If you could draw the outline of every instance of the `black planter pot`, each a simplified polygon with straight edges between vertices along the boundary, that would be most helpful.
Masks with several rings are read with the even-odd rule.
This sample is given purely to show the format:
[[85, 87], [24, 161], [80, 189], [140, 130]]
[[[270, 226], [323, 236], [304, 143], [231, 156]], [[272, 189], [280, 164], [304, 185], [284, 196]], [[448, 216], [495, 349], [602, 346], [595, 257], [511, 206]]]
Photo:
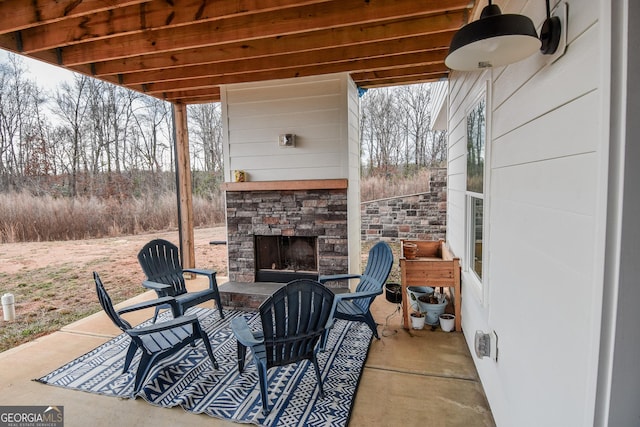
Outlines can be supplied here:
[[387, 300], [392, 303], [401, 303], [402, 301], [401, 285], [397, 283], [386, 283], [385, 286], [385, 296]]

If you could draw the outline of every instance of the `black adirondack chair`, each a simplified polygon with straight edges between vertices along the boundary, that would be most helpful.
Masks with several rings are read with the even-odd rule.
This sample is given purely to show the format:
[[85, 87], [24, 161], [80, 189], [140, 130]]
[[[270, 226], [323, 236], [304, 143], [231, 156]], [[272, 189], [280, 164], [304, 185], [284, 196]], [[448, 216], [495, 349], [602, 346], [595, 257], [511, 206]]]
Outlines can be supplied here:
[[244, 317], [235, 318], [231, 322], [231, 328], [238, 342], [238, 365], [240, 372], [244, 371], [246, 348], [250, 348], [257, 366], [263, 410], [266, 415], [269, 411], [267, 388], [267, 372], [269, 368], [308, 360], [313, 364], [322, 397], [324, 393], [317, 359], [318, 343], [327, 328], [331, 326], [334, 295], [329, 289], [314, 280], [300, 279], [291, 282], [278, 290], [260, 305], [259, 311], [262, 325], [262, 331], [251, 331]]
[[384, 285], [393, 265], [393, 254], [388, 244], [384, 242], [379, 242], [371, 248], [365, 270], [362, 275], [344, 274], [320, 276], [318, 280], [323, 284], [329, 281], [360, 278], [354, 293], [336, 294], [336, 306], [334, 317], [340, 319], [365, 322], [371, 329], [375, 337], [379, 339], [376, 323], [370, 311], [370, 307], [376, 296], [382, 294]]
[[[130, 336], [131, 342], [126, 355], [123, 372], [127, 372], [134, 356], [138, 350], [143, 351], [136, 374], [134, 386], [134, 395], [141, 390], [144, 380], [155, 363], [175, 353], [190, 344], [195, 345], [195, 340], [202, 339], [213, 366], [217, 369], [218, 364], [213, 354], [210, 342], [207, 335], [202, 330], [196, 315], [178, 316], [177, 312], [178, 307], [173, 297], [165, 297], [127, 307], [116, 311], [97, 272], [93, 273], [98, 298], [103, 309], [117, 327]], [[133, 328], [130, 324], [119, 315], [139, 310], [169, 304], [174, 311], [174, 319], [144, 327]]]
[[[143, 283], [144, 287], [155, 290], [159, 297], [169, 296], [174, 297], [178, 305], [178, 314], [182, 315], [189, 308], [210, 300], [215, 300], [217, 307], [222, 318], [224, 318], [223, 308], [221, 303], [219, 291], [216, 280], [216, 272], [211, 270], [187, 268], [183, 269], [180, 262], [178, 247], [169, 241], [162, 239], [156, 239], [147, 243], [138, 254], [138, 260], [147, 278]], [[184, 273], [188, 273], [207, 276], [209, 280], [209, 289], [193, 292], [188, 292], [185, 283]], [[156, 308], [154, 323], [160, 310], [167, 306]]]

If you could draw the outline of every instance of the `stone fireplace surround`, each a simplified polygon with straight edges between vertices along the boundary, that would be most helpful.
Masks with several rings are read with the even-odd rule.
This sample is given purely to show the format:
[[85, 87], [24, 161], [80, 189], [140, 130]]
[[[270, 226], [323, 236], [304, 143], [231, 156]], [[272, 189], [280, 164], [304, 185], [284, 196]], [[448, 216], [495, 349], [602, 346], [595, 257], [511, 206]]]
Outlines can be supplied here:
[[256, 235], [267, 236], [313, 236], [317, 238], [318, 258], [318, 273], [322, 275], [348, 273], [347, 179], [333, 179], [328, 180], [278, 181], [229, 183], [223, 185], [226, 196], [228, 263], [229, 281], [247, 283], [255, 282], [256, 269], [254, 241]]

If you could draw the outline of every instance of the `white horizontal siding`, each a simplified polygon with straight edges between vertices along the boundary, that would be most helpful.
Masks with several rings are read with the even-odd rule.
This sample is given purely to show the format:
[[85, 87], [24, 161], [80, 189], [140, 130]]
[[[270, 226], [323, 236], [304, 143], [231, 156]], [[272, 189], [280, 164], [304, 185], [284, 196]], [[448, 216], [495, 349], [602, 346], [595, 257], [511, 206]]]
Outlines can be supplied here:
[[[580, 426], [589, 425], [584, 418], [585, 410], [592, 404], [588, 398], [593, 387], [590, 373], [592, 368], [588, 354], [592, 345], [592, 288], [595, 283], [590, 271], [593, 261], [593, 235], [584, 232], [595, 227], [594, 218], [504, 201], [494, 201], [492, 205], [492, 221], [501, 225], [491, 229], [491, 281], [489, 304], [492, 312], [489, 321], [499, 335], [499, 360], [493, 380], [501, 389], [501, 393], [510, 399], [495, 408], [508, 413], [499, 415], [495, 418], [509, 421], [505, 425], [538, 426]], [[534, 407], [545, 408], [543, 412], [532, 412]], [[515, 235], [519, 243], [514, 242]]]
[[[302, 127], [296, 127], [298, 133], [296, 133], [296, 150], [282, 148], [281, 150], [297, 151], [305, 153], [320, 149], [325, 150], [334, 150], [343, 149], [344, 142], [340, 142], [340, 134], [339, 129], [334, 123], [310, 125]], [[258, 129], [237, 129], [229, 133], [230, 138], [236, 142], [231, 145], [234, 149], [236, 145], [239, 150], [235, 150], [231, 155], [240, 155], [248, 154], [241, 151], [244, 146], [248, 146], [252, 149], [259, 149], [261, 144], [268, 152], [254, 152], [253, 155], [262, 155], [279, 152], [274, 147], [278, 148], [277, 143], [279, 134], [284, 133], [294, 133], [292, 132], [283, 132], [280, 127], [275, 129], [265, 129], [263, 132]]]
[[344, 75], [331, 75], [308, 78], [290, 79], [278, 81], [261, 82], [232, 85], [226, 86], [231, 89], [227, 95], [227, 101], [230, 105], [249, 104], [261, 101], [281, 100], [283, 99], [304, 101], [309, 97], [317, 97], [321, 98], [331, 93], [338, 94], [343, 90], [342, 81], [345, 77]]
[[529, 206], [582, 215], [594, 215], [596, 208], [595, 204], [594, 189], [598, 187], [596, 177], [593, 171], [597, 169], [597, 159], [595, 154], [587, 154], [560, 158], [493, 170], [492, 177], [491, 197], [492, 201], [504, 199]]
[[[341, 111], [342, 107], [341, 103], [342, 99], [340, 92], [321, 95], [310, 95], [308, 99], [298, 98], [280, 98], [272, 100], [262, 100], [254, 102], [238, 103], [229, 105], [229, 115], [234, 119], [232, 124], [242, 127], [246, 126], [255, 128], [263, 126], [271, 127], [273, 123], [269, 121], [270, 117], [280, 121], [283, 116], [291, 119], [304, 120], [311, 123], [316, 122], [321, 119], [326, 120], [328, 119], [337, 120], [336, 111]], [[291, 105], [300, 105], [303, 104], [308, 105], [308, 108], [304, 110], [293, 110]], [[285, 91], [284, 87], [281, 91]]]
[[347, 79], [346, 97], [346, 101], [348, 112], [348, 127], [346, 128], [348, 144], [348, 167], [349, 185], [348, 190], [349, 260], [350, 272], [359, 274], [362, 272], [361, 259], [361, 222], [360, 201], [361, 199], [360, 188], [360, 105], [358, 89], [355, 83], [351, 79]]
[[[224, 86], [222, 90], [226, 116], [225, 129], [226, 145], [226, 179], [230, 180], [232, 170], [245, 170], [250, 181], [274, 180], [348, 178], [350, 159], [353, 155], [348, 135], [352, 126], [347, 102], [348, 78], [345, 74], [318, 77]], [[278, 147], [278, 136], [285, 133], [295, 134], [295, 148]]]
[[593, 91], [567, 104], [560, 107], [552, 114], [544, 115], [540, 119], [516, 129], [500, 138], [495, 139], [492, 148], [492, 165], [494, 169], [521, 164], [597, 151], [599, 141], [593, 137], [594, 128], [598, 122], [600, 110], [593, 107], [598, 101], [599, 92]]
[[[562, 59], [553, 64], [553, 70], [544, 68], [513, 94], [498, 107], [492, 105], [495, 110], [492, 134], [496, 138], [561, 106], [596, 89], [599, 83], [600, 75], [600, 69], [592, 65], [600, 63], [599, 49], [592, 48], [598, 44], [599, 32], [597, 28], [592, 28], [578, 38]], [[494, 90], [500, 97], [500, 85], [497, 81]]]
[[[498, 335], [498, 363], [488, 359], [474, 359], [498, 425], [512, 426], [581, 426], [593, 424], [601, 299], [603, 288], [601, 276], [604, 214], [599, 202], [606, 199], [606, 161], [608, 142], [604, 138], [607, 107], [603, 89], [601, 6], [597, 0], [569, 1], [568, 47], [565, 54], [553, 64], [547, 64], [548, 57], [536, 54], [519, 63], [485, 73], [453, 73], [450, 83], [449, 132], [449, 181], [447, 237], [455, 253], [464, 257], [465, 221], [466, 115], [488, 78], [491, 82], [489, 91], [488, 182], [485, 199], [488, 216], [484, 251], [488, 261], [483, 272], [487, 301], [478, 300], [463, 281], [463, 329], [470, 346], [476, 330], [494, 330]], [[524, 13], [540, 23], [544, 16], [544, 6], [532, 1], [499, 2], [505, 13]]]
[[[281, 169], [283, 164], [287, 164], [287, 169], [298, 168], [326, 168], [335, 167], [336, 163], [335, 156], [331, 153], [317, 153], [312, 156], [308, 156], [303, 154], [293, 154], [270, 155], [264, 157], [256, 165], [255, 157], [247, 156], [236, 158], [234, 162], [238, 169], [245, 170], [250, 170], [256, 173], [260, 171], [272, 169]], [[343, 166], [341, 162], [337, 166]]]

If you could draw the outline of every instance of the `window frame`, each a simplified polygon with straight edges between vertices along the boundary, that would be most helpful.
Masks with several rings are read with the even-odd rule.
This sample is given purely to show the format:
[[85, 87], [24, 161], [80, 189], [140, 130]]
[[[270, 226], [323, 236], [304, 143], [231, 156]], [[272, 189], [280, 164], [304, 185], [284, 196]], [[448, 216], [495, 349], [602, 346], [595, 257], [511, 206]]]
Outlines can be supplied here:
[[[470, 114], [477, 108], [479, 103], [484, 100], [485, 108], [484, 150], [483, 169], [483, 188], [481, 192], [467, 190], [468, 166], [468, 160], [469, 152], [468, 147], [465, 151], [465, 232], [464, 238], [465, 244], [463, 266], [463, 278], [467, 284], [466, 288], [472, 291], [482, 306], [488, 306], [488, 254], [487, 245], [489, 236], [488, 221], [489, 204], [487, 194], [489, 189], [490, 153], [491, 118], [490, 97], [490, 88], [489, 81], [485, 79], [485, 84], [481, 86], [466, 110], [465, 121], [465, 144], [468, 144], [468, 133], [467, 126]], [[475, 271], [474, 264], [476, 224], [474, 216], [474, 199], [482, 200], [482, 237], [481, 276]]]

